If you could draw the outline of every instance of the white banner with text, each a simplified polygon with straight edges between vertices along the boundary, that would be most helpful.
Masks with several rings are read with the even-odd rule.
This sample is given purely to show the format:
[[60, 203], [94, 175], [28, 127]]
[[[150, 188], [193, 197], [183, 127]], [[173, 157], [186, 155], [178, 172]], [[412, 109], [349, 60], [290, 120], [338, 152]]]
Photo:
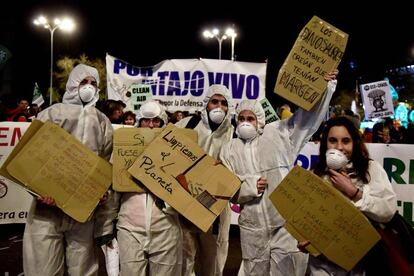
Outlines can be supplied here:
[[120, 100], [127, 105], [126, 109], [136, 111], [142, 103], [149, 99], [148, 93], [152, 94], [152, 98], [161, 101], [166, 107], [168, 111], [173, 112], [178, 110], [191, 112], [198, 111], [202, 108], [208, 87], [214, 84], [223, 84], [231, 91], [234, 106], [243, 99], [262, 100], [265, 96], [266, 69], [268, 64], [264, 63], [238, 62], [227, 60], [197, 59], [173, 59], [163, 61], [153, 66], [145, 67], [137, 67], [115, 57], [107, 55], [106, 59], [108, 99]]

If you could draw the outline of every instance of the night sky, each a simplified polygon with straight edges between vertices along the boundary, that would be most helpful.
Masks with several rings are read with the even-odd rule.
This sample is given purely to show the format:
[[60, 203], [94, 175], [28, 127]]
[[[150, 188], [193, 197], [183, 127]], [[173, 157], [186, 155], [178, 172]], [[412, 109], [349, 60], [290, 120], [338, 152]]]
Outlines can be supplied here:
[[[344, 58], [339, 67], [340, 71], [339, 84], [343, 87], [353, 87], [357, 76], [361, 76], [363, 81], [376, 81], [383, 78], [386, 69], [408, 64], [414, 60], [408, 55], [414, 42], [412, 12], [405, 3], [394, 7], [384, 6], [369, 11], [360, 9], [358, 2], [354, 3], [346, 1], [330, 2], [324, 6], [321, 1], [301, 6], [296, 0], [285, 4], [290, 8], [282, 8], [280, 0], [268, 5], [271, 0], [263, 1], [192, 1], [195, 3], [185, 5], [175, 1], [165, 2], [151, 1], [147, 3], [140, 1], [42, 1], [23, 2], [15, 0], [13, 4], [2, 4], [0, 20], [0, 43], [8, 48], [14, 56], [7, 65], [11, 73], [13, 97], [32, 94], [34, 81], [38, 82], [42, 91], [46, 92], [49, 85], [50, 37], [49, 31], [33, 25], [33, 21], [40, 13], [50, 18], [67, 14], [75, 19], [77, 27], [71, 35], [56, 30], [54, 42], [54, 56], [55, 60], [63, 56], [78, 57], [82, 52], [92, 58], [104, 59], [106, 53], [126, 61], [136, 66], [154, 65], [166, 59], [203, 58], [218, 58], [218, 43], [216, 39], [205, 40], [202, 36], [203, 28], [216, 26], [223, 29], [233, 25], [238, 33], [235, 45], [236, 61], [259, 62], [268, 61], [267, 94], [272, 93], [277, 73], [303, 27], [314, 14], [350, 35]], [[231, 43], [223, 40], [222, 59], [230, 59]], [[351, 68], [350, 63], [356, 64], [356, 68]], [[239, 2], [249, 2], [248, 6]]]

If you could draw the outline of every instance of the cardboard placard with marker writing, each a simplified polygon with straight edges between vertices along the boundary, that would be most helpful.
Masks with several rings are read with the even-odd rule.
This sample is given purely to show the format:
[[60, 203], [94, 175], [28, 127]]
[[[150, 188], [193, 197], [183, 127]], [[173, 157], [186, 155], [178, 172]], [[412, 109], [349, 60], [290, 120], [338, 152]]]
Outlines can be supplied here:
[[140, 181], [150, 191], [165, 202], [203, 231], [207, 231], [240, 187], [240, 180], [231, 172], [221, 164], [216, 165], [216, 160], [208, 155], [194, 142], [181, 132], [174, 125], [170, 124], [152, 142], [135, 161], [127, 171], [134, 177]]
[[310, 253], [315, 256], [321, 253], [330, 260], [348, 271], [352, 269], [371, 248], [379, 241], [380, 237], [378, 233], [361, 211], [356, 208], [353, 203], [329, 183], [311, 172], [304, 169], [296, 165], [288, 174], [270, 196], [270, 200], [286, 221], [285, 227], [291, 235], [300, 241], [310, 240], [311, 244], [307, 248]]
[[[143, 151], [161, 132], [161, 128], [120, 128], [114, 131], [113, 164], [113, 190], [120, 192], [133, 192], [142, 193], [145, 191], [141, 185], [141, 183], [131, 176], [128, 170]], [[180, 132], [187, 136], [193, 141], [197, 143], [197, 139], [198, 137], [197, 132], [192, 129], [176, 129]]]
[[68, 215], [79, 222], [85, 222], [91, 217], [95, 208], [111, 184], [112, 176], [112, 168], [111, 164], [93, 152], [65, 130], [50, 122], [43, 123], [35, 119], [31, 124], [19, 143], [14, 149], [0, 169], [1, 174], [35, 194], [54, 197], [57, 206]]
[[324, 78], [325, 74], [330, 72], [337, 68], [344, 54], [348, 38], [348, 34], [345, 33], [314, 15], [312, 18], [302, 30], [284, 63], [279, 71], [274, 91], [277, 94], [308, 111], [316, 104], [320, 101], [327, 87], [327, 82]]

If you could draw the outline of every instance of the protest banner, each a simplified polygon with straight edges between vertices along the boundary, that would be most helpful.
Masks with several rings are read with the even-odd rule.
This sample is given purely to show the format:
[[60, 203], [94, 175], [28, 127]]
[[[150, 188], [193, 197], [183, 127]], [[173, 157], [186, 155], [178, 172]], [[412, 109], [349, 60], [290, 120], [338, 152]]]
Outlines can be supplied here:
[[[153, 66], [137, 67], [115, 57], [108, 55], [106, 57], [107, 79], [108, 99], [121, 100], [126, 104], [126, 110], [137, 110], [142, 103], [150, 98], [160, 101], [171, 113], [175, 111], [187, 111], [191, 113], [201, 110], [204, 104], [203, 100], [209, 87], [214, 84], [221, 84], [227, 87], [231, 93], [232, 100], [235, 105], [243, 99], [260, 100], [265, 97], [266, 71], [267, 64], [224, 60], [198, 59], [173, 59], [163, 61]], [[153, 97], [148, 96], [150, 91]]]

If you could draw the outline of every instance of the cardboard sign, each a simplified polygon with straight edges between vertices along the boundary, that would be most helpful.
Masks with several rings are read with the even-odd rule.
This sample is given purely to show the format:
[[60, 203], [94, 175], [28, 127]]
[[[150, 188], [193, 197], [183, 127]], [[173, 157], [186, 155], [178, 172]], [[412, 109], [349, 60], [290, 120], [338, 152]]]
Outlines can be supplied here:
[[379, 240], [380, 236], [367, 219], [350, 201], [329, 183], [323, 180], [311, 172], [296, 165], [270, 196], [270, 199], [279, 212], [286, 220], [285, 228], [298, 240], [310, 240], [311, 244], [314, 248], [310, 250], [310, 254], [317, 255], [317, 252], [321, 252], [330, 260], [348, 271], [352, 269], [361, 259]]
[[57, 206], [74, 219], [80, 222], [85, 222], [90, 218], [99, 201], [110, 186], [112, 178], [112, 167], [110, 163], [98, 156], [75, 138], [57, 125], [49, 122], [44, 123], [34, 120], [18, 144], [0, 169], [0, 174], [19, 184], [37, 194], [44, 196], [50, 196], [54, 198]]
[[[142, 193], [144, 190], [139, 181], [132, 177], [128, 170], [143, 151], [154, 139], [158, 135], [161, 133], [162, 129], [158, 128], [151, 129], [149, 128], [121, 128], [114, 131], [113, 163], [113, 190], [120, 192], [135, 192]], [[184, 134], [197, 144], [198, 133], [192, 129], [179, 129], [176, 130]]]
[[348, 35], [326, 22], [316, 16], [314, 16], [302, 30], [287, 58], [279, 71], [275, 87], [274, 92], [306, 110], [310, 110], [315, 104], [319, 102], [327, 86], [327, 81], [323, 79], [325, 74], [330, 72], [338, 66], [343, 56], [348, 39]]
[[240, 180], [226, 168], [221, 164], [215, 165], [216, 160], [209, 156], [194, 142], [177, 130], [180, 130], [170, 123], [162, 132], [144, 151], [136, 160], [132, 166], [128, 170], [131, 175], [142, 182], [152, 193], [166, 202], [182, 215], [203, 231], [206, 232], [227, 205], [230, 199], [240, 187]]
[[379, 81], [377, 82], [363, 84], [359, 87], [361, 92], [364, 105], [365, 119], [370, 120], [376, 118], [388, 117], [394, 115], [394, 111], [392, 97], [390, 90], [390, 85], [388, 81]]

